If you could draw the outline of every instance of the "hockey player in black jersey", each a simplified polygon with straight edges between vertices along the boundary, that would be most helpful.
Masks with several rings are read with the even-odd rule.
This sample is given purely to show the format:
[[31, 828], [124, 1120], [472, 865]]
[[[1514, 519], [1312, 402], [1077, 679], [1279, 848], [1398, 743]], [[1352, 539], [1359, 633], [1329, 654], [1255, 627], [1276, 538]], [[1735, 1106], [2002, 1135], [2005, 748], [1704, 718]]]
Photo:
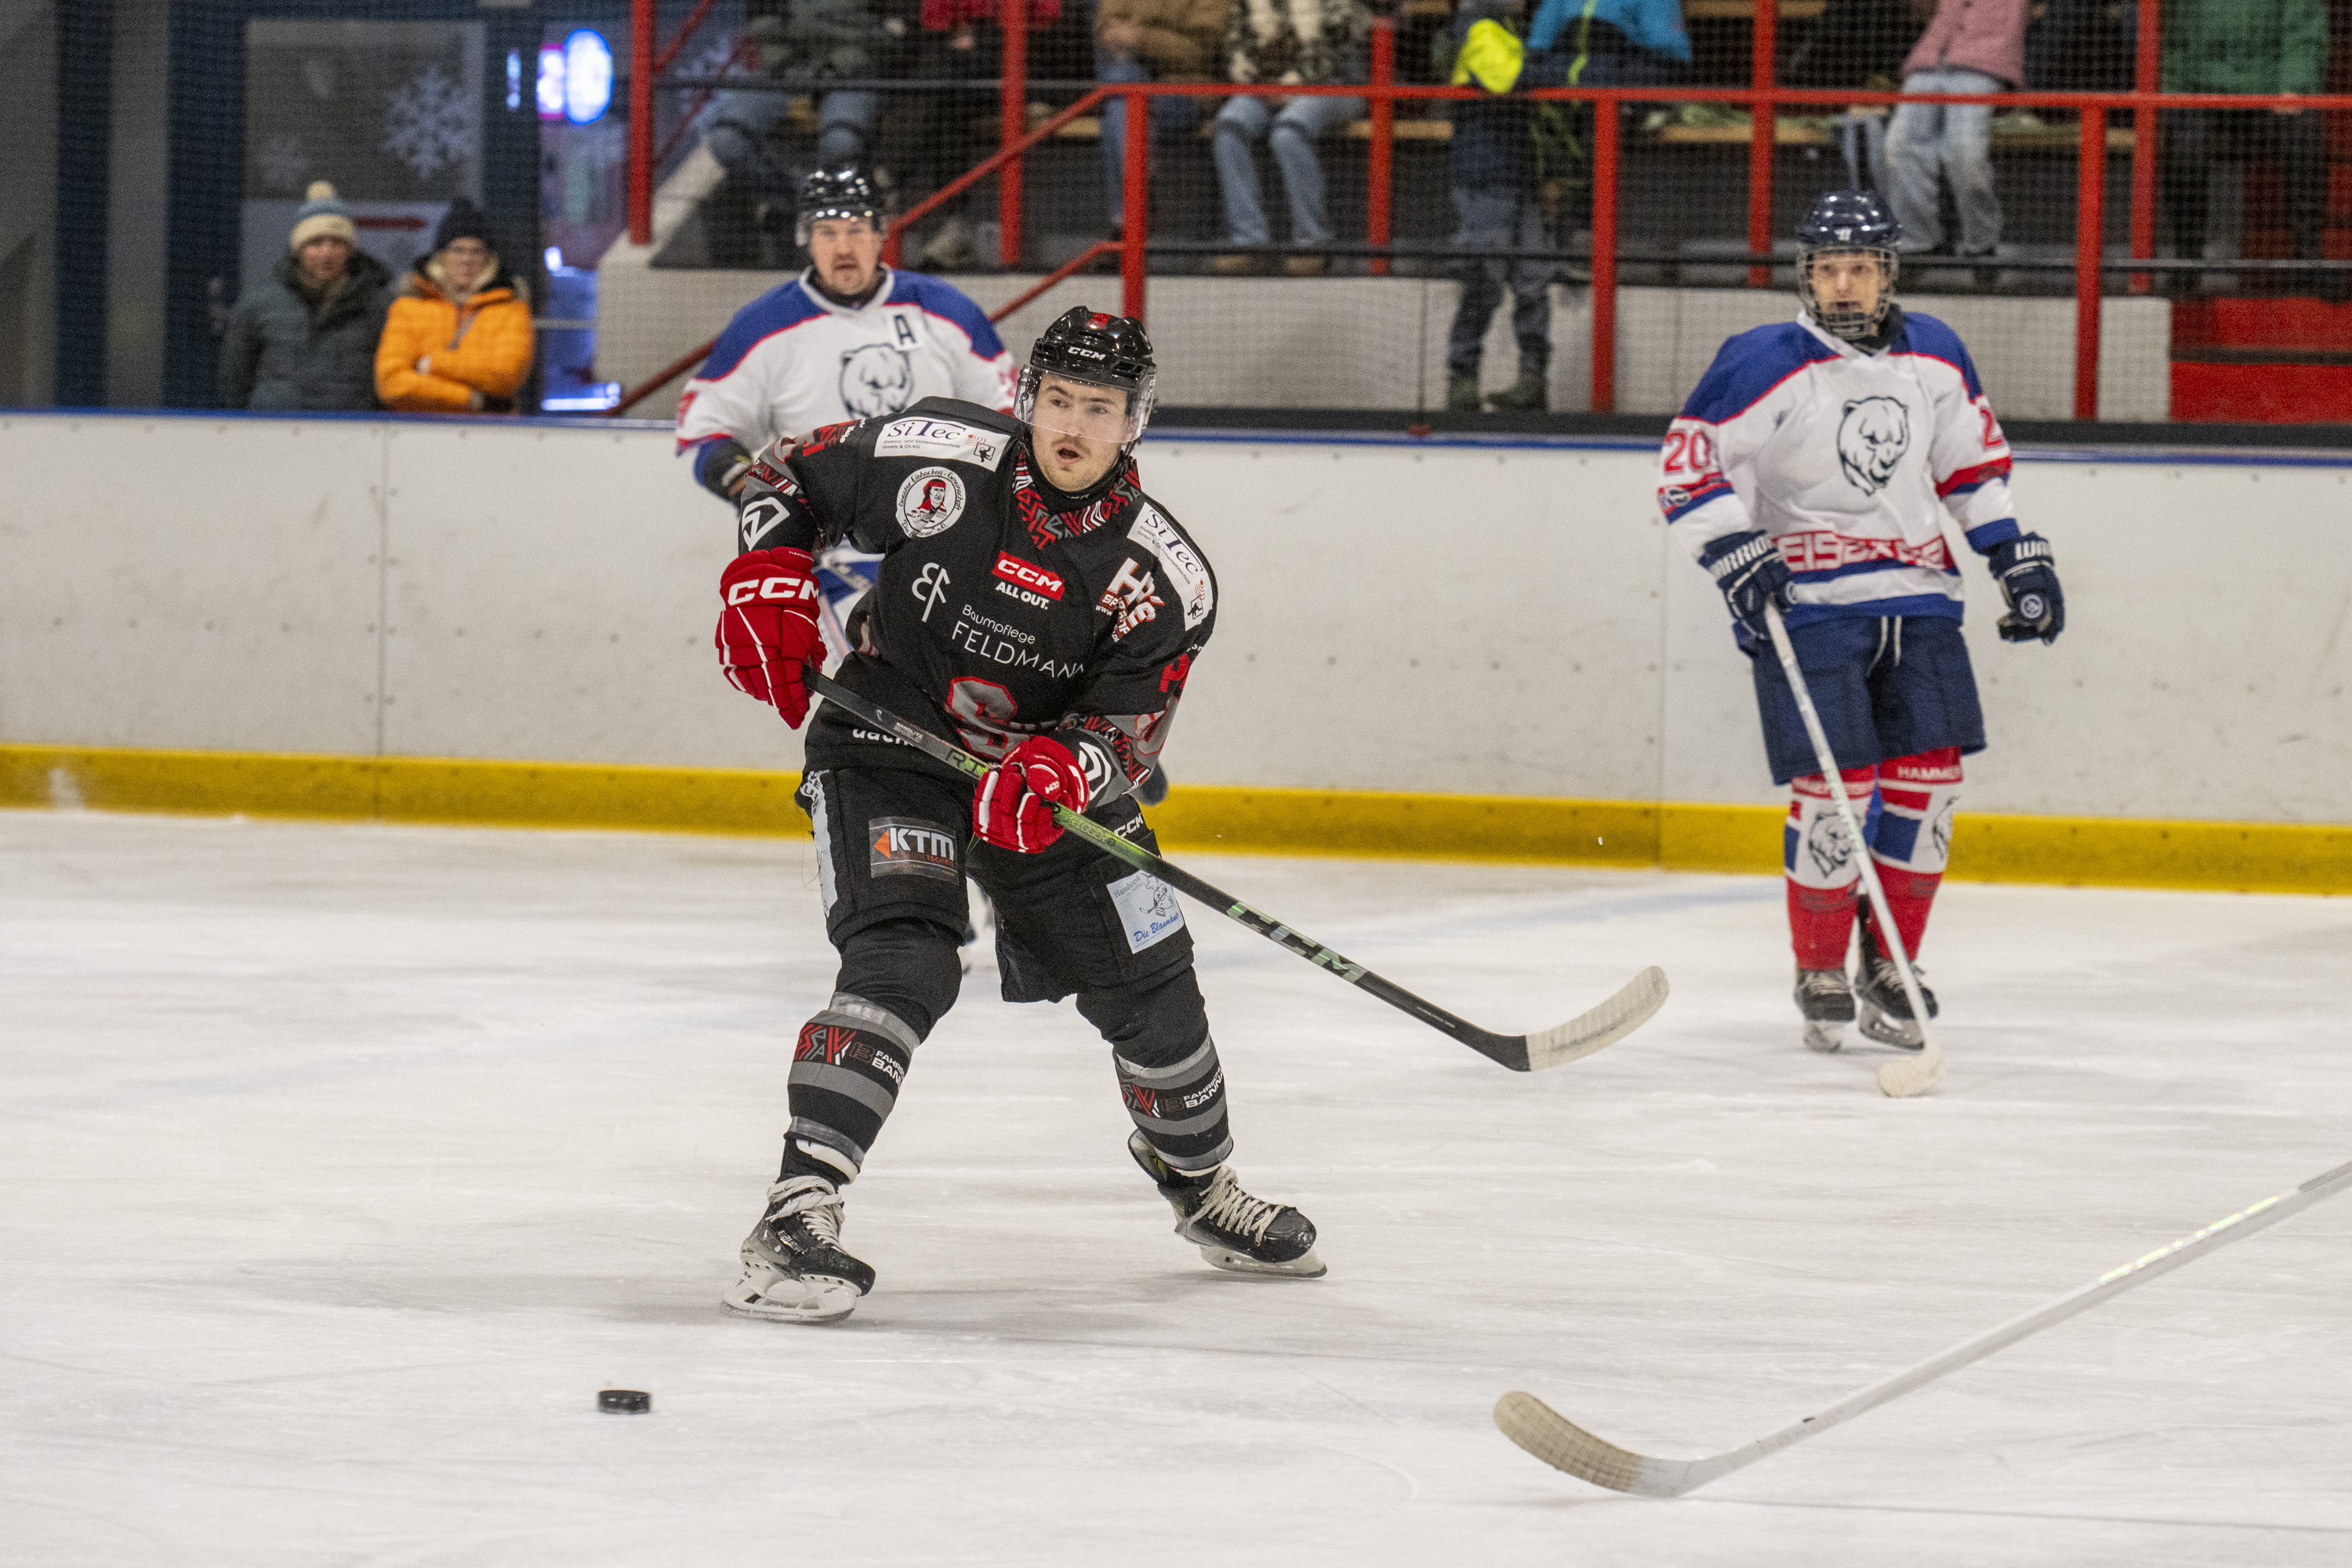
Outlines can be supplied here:
[[1218, 1268], [1267, 1276], [1319, 1276], [1313, 1226], [1296, 1209], [1251, 1197], [1234, 1177], [1222, 1071], [1192, 970], [1191, 940], [1171, 889], [1060, 833], [1052, 805], [1078, 809], [1141, 845], [1157, 847], [1135, 799], [1216, 617], [1216, 581], [1195, 542], [1139, 487], [1130, 454], [1150, 416], [1156, 367], [1139, 322], [1075, 309], [1047, 328], [1021, 378], [1013, 417], [947, 398], [815, 431], [762, 452], [740, 496], [739, 556], [724, 572], [718, 643], [729, 679], [798, 727], [808, 710], [803, 668], [822, 663], [811, 552], [843, 541], [882, 556], [877, 585], [853, 611], [840, 683], [995, 764], [980, 784], [829, 704], [811, 722], [800, 800], [814, 823], [827, 933], [842, 959], [833, 997], [801, 1030], [788, 1084], [791, 1117], [780, 1173], [742, 1249], [743, 1278], [722, 1297], [729, 1310], [780, 1321], [824, 1322], [846, 1316], [875, 1276], [842, 1245], [843, 1189], [861, 1170], [926, 1037], [956, 1000], [967, 873], [995, 900], [1003, 995], [1013, 1002], [1067, 997], [1109, 1044], [1118, 1083], [1135, 1126], [1128, 1147], [1175, 1210], [1178, 1231]]

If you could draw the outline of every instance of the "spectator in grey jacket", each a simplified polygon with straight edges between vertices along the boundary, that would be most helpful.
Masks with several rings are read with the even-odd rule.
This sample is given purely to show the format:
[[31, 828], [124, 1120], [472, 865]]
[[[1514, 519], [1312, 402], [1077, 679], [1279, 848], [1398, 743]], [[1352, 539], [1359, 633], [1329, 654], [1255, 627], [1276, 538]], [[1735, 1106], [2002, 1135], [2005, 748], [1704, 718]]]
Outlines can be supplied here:
[[[1990, 105], [1904, 104], [1897, 107], [1886, 135], [1891, 197], [1906, 252], [1942, 250], [1947, 243], [1938, 214], [1937, 168], [1950, 178], [1960, 219], [1959, 257], [1990, 258], [1997, 249], [2002, 222], [1990, 157]], [[1902, 89], [1906, 93], [1992, 94], [2015, 89], [2023, 81], [2028, 0], [1940, 0], [1930, 26], [1905, 61]]]
[[276, 266], [272, 282], [241, 299], [230, 320], [223, 350], [218, 395], [225, 407], [269, 411], [361, 411], [375, 409], [374, 357], [389, 303], [392, 276], [383, 264], [356, 247], [356, 226], [331, 184], [313, 182], [289, 237], [289, 254]]

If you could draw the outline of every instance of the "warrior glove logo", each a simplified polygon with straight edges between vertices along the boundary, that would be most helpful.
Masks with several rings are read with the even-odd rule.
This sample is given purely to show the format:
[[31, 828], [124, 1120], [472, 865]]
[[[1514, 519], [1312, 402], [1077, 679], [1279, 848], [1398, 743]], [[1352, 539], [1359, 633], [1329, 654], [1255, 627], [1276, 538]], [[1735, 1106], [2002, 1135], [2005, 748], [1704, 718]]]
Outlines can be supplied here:
[[913, 470], [902, 483], [896, 497], [896, 516], [906, 536], [915, 539], [928, 538], [945, 531], [960, 519], [967, 500], [963, 480], [948, 468], [932, 466]]
[[902, 818], [877, 818], [869, 822], [869, 876], [914, 875], [959, 883], [962, 878], [956, 860], [957, 838], [934, 824]]
[[838, 389], [844, 407], [862, 416], [895, 414], [913, 401], [913, 375], [910, 358], [904, 350], [884, 343], [867, 343], [844, 354]]
[[1846, 403], [1837, 437], [1840, 463], [1847, 478], [1867, 495], [1874, 495], [1887, 485], [1908, 447], [1909, 434], [1908, 411], [1901, 401], [1889, 396], [1874, 396]]

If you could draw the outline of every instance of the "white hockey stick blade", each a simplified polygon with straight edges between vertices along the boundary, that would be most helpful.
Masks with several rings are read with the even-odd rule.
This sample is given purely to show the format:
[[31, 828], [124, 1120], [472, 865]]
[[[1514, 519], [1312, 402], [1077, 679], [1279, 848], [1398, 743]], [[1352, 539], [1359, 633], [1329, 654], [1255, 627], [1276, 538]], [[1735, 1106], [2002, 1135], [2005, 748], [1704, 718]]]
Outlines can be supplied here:
[[1696, 1459], [1678, 1460], [1643, 1455], [1611, 1443], [1565, 1419], [1538, 1398], [1522, 1392], [1507, 1393], [1494, 1407], [1495, 1423], [1513, 1442], [1548, 1465], [1609, 1489], [1663, 1497], [1677, 1496], [1865, 1413], [2200, 1257], [2260, 1231], [2352, 1185], [2352, 1163], [2346, 1163], [2103, 1275], [2092, 1283], [1739, 1447]]
[[1627, 1037], [1660, 1010], [1669, 994], [1668, 978], [1663, 969], [1654, 965], [1643, 970], [1612, 996], [1564, 1024], [1526, 1036], [1528, 1071], [1540, 1070], [1588, 1057]]
[[1889, 1098], [1911, 1098], [1926, 1093], [1941, 1084], [1946, 1064], [1939, 1044], [1929, 1035], [1919, 1056], [1883, 1063], [1877, 1073], [1877, 1082], [1882, 1093]]

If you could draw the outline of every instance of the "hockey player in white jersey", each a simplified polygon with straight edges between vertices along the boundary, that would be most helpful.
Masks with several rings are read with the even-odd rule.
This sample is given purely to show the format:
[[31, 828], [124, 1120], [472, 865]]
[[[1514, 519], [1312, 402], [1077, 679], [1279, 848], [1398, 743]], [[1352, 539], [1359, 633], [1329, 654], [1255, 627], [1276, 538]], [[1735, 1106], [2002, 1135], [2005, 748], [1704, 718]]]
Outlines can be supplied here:
[[[1850, 982], [1845, 965], [1856, 921], [1857, 851], [1872, 855], [1906, 952], [1916, 956], [1947, 863], [1964, 756], [1985, 747], [1981, 710], [1960, 627], [1963, 588], [1942, 526], [1948, 514], [1989, 563], [2008, 605], [1998, 628], [2004, 640], [2055, 639], [2065, 619], [2050, 543], [2019, 528], [2010, 497], [2011, 452], [1964, 346], [1948, 325], [1894, 304], [1898, 227], [1874, 195], [1840, 191], [1822, 197], [1799, 230], [1799, 319], [1730, 338], [1671, 426], [1662, 452], [1659, 502], [1669, 526], [1725, 593], [1752, 671], [1773, 779], [1793, 790], [1783, 837], [1788, 909], [1807, 1045], [1833, 1051], [1858, 1008], [1864, 1035], [1898, 1048], [1919, 1049], [1923, 1038], [1867, 908], [1861, 910], [1860, 966]], [[1870, 799], [1863, 847], [1849, 842], [1781, 669], [1766, 643], [1766, 605], [1778, 603], [1852, 799]]]
[[[752, 300], [738, 311], [679, 401], [677, 437], [680, 452], [692, 452], [697, 480], [731, 505], [759, 450], [832, 425], [899, 412], [925, 397], [948, 396], [1008, 414], [1013, 406], [1014, 363], [982, 309], [944, 279], [881, 265], [884, 222], [879, 196], [865, 174], [845, 168], [812, 174], [802, 188], [797, 224], [812, 264], [798, 277]], [[826, 595], [825, 631], [835, 656], [846, 649], [839, 630], [851, 603], [872, 584], [874, 557], [838, 549], [819, 563], [818, 580]]]

